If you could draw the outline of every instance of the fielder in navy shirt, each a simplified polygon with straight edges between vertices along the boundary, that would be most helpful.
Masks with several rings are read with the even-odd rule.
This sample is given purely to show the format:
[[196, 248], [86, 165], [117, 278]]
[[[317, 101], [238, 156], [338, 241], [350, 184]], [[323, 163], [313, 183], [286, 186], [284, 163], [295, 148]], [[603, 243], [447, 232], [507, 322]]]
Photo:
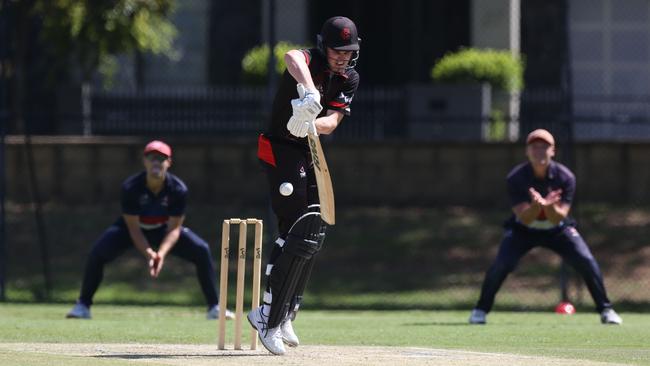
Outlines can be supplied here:
[[[215, 281], [216, 277], [208, 244], [188, 228], [183, 226], [188, 189], [181, 179], [168, 172], [171, 162], [172, 151], [168, 145], [160, 141], [153, 141], [145, 146], [143, 161], [145, 171], [127, 178], [122, 185], [121, 199], [122, 215], [94, 244], [87, 260], [80, 296], [72, 310], [67, 314], [67, 318], [91, 318], [90, 309], [93, 297], [103, 277], [104, 265], [119, 257], [128, 249], [135, 247], [146, 259], [151, 277], [157, 278], [163, 268], [168, 254], [172, 254], [195, 264], [200, 284], [208, 306], [207, 318], [218, 319], [218, 297]], [[233, 314], [228, 311], [227, 318], [232, 318]]]
[[517, 166], [507, 175], [507, 186], [513, 214], [506, 224], [506, 230], [495, 260], [487, 272], [482, 286], [480, 298], [469, 319], [472, 324], [486, 324], [486, 315], [491, 311], [496, 294], [509, 273], [513, 271], [521, 258], [532, 249], [542, 245], [558, 254], [573, 267], [583, 278], [599, 312], [602, 324], [621, 324], [623, 319], [614, 311], [607, 296], [600, 268], [589, 249], [568, 215], [574, 198], [576, 183], [574, 174], [565, 166], [552, 160], [555, 154], [555, 139], [547, 130], [539, 129], [528, 134], [526, 152], [529, 161]]

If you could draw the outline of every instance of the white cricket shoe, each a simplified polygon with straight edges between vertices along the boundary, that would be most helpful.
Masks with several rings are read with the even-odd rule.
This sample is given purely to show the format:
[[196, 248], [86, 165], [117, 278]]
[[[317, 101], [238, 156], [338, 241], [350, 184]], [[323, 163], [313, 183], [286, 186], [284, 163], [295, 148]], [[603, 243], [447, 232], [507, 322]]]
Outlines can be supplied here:
[[469, 321], [470, 324], [486, 324], [486, 313], [484, 310], [478, 309], [474, 308], [476, 309], [473, 309], [470, 316]]
[[85, 319], [91, 319], [91, 315], [89, 307], [82, 303], [81, 302], [77, 302], [66, 316], [66, 318]]
[[[208, 311], [205, 317], [209, 320], [219, 319], [220, 312], [219, 310], [219, 306], [217, 305], [213, 305]], [[227, 309], [226, 310], [226, 314], [225, 316], [226, 320], [232, 320], [236, 317], [235, 316], [233, 312]]]
[[284, 343], [291, 347], [297, 347], [299, 344], [299, 340], [293, 329], [292, 325], [292, 321], [289, 316], [281, 323], [280, 327], [281, 331], [282, 339]]
[[601, 312], [601, 323], [604, 324], [612, 324], [619, 325], [623, 322], [621, 317], [611, 308], [607, 308]]
[[258, 331], [259, 338], [261, 342], [268, 351], [276, 355], [284, 355], [286, 352], [283, 341], [281, 326], [269, 329], [268, 326], [268, 315], [264, 315], [264, 305], [252, 310], [248, 313], [247, 318], [252, 327]]

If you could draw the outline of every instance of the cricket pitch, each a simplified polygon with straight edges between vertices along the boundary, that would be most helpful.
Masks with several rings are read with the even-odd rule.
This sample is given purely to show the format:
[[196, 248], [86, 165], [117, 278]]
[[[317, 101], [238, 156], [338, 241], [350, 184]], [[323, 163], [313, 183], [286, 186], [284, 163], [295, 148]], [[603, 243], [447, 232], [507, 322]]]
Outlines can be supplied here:
[[55, 364], [59, 361], [74, 361], [80, 364], [119, 365], [138, 364], [187, 366], [188, 365], [244, 365], [249, 366], [274, 364], [287, 366], [328, 365], [344, 366], [349, 365], [361, 366], [398, 365], [404, 366], [437, 365], [489, 366], [516, 365], [571, 366], [602, 366], [615, 364], [583, 360], [496, 353], [490, 353], [408, 347], [394, 347], [358, 346], [351, 347], [307, 345], [288, 349], [285, 356], [273, 356], [259, 345], [260, 349], [256, 351], [245, 350], [241, 351], [230, 350], [220, 351], [216, 345], [158, 344], [39, 343], [0, 343], [0, 359], [9, 360], [9, 365], [22, 364], [27, 361], [31, 364]]

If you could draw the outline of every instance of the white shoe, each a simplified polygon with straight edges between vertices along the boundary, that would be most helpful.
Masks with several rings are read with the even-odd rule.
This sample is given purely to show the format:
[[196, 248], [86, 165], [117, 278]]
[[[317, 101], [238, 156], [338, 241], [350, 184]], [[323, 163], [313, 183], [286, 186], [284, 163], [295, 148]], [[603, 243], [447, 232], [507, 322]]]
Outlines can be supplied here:
[[268, 315], [264, 315], [264, 305], [252, 310], [248, 313], [247, 318], [252, 327], [258, 331], [259, 338], [261, 342], [268, 351], [276, 355], [284, 355], [286, 352], [282, 338], [282, 334], [281, 327], [279, 326], [269, 329], [268, 326]]
[[619, 325], [623, 322], [621, 317], [611, 308], [607, 308], [601, 312], [601, 323], [604, 324], [612, 324]]
[[78, 301], [66, 316], [66, 318], [85, 319], [91, 319], [91, 315], [89, 307], [82, 303], [79, 302]]
[[293, 329], [292, 324], [292, 320], [288, 317], [281, 323], [280, 327], [281, 331], [282, 339], [284, 343], [291, 347], [297, 347], [299, 344], [299, 340]]
[[[219, 319], [220, 312], [219, 311], [219, 306], [217, 305], [213, 305], [208, 311], [206, 315], [207, 320]], [[232, 320], [236, 317], [235, 316], [233, 312], [227, 309], [226, 310], [226, 314], [225, 316], [226, 320]]]
[[470, 324], [486, 324], [486, 312], [480, 309], [473, 309], [470, 316], [469, 321]]

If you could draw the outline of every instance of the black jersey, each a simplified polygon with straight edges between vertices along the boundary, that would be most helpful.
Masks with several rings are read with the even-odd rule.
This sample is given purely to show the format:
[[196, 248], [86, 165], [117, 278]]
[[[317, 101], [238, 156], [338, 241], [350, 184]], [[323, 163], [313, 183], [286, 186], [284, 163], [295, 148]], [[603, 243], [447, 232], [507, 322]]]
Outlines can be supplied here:
[[[323, 109], [319, 117], [325, 115], [328, 109], [338, 111], [346, 115], [350, 115], [350, 106], [359, 82], [359, 74], [353, 69], [348, 69], [342, 74], [335, 73], [329, 70], [326, 59], [316, 48], [301, 50], [305, 57], [314, 83], [321, 95], [321, 103]], [[292, 115], [291, 100], [298, 98], [296, 87], [297, 81], [285, 70], [274, 99], [270, 127], [266, 134], [271, 137], [279, 137], [306, 142], [306, 138], [300, 139], [290, 134], [286, 127], [287, 123]]]

